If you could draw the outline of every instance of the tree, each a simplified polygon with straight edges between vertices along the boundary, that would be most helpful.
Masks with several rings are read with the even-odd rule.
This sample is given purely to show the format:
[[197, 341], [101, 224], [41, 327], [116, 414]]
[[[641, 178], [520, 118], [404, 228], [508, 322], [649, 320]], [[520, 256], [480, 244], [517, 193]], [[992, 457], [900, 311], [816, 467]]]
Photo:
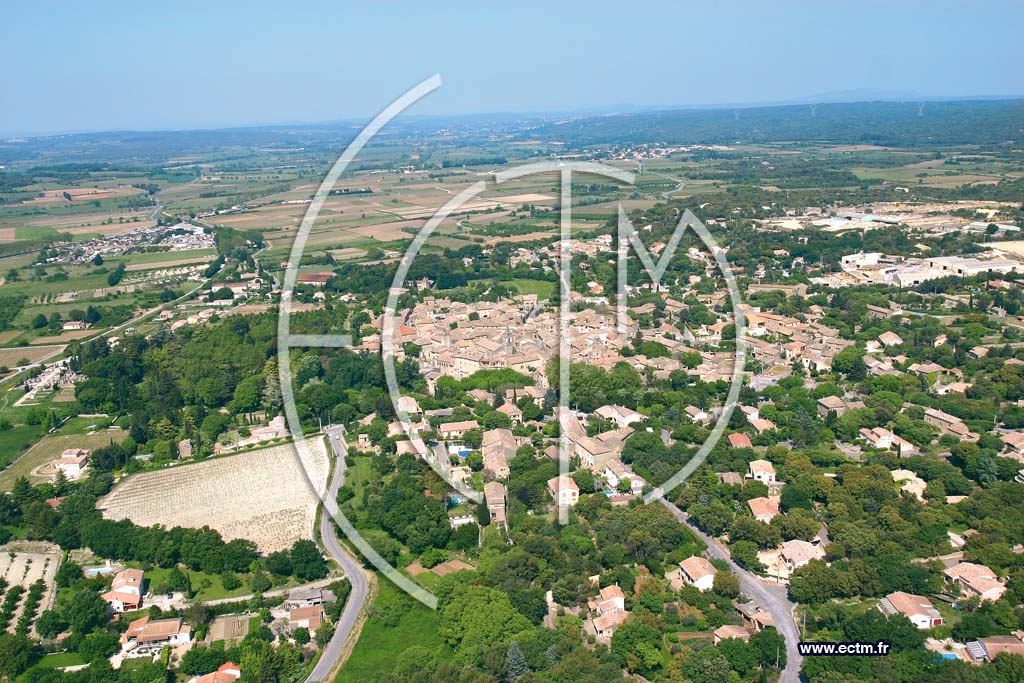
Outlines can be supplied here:
[[279, 576], [290, 576], [292, 573], [292, 564], [291, 557], [288, 551], [281, 550], [270, 553], [264, 560], [265, 568], [272, 574]]
[[517, 641], [513, 641], [509, 646], [507, 652], [507, 657], [506, 680], [511, 683], [518, 680], [530, 670], [525, 656]]
[[221, 575], [221, 583], [225, 590], [232, 591], [242, 586], [242, 583], [238, 576], [232, 572], [226, 572]]
[[508, 642], [518, 634], [531, 628], [530, 622], [511, 605], [508, 595], [501, 590], [482, 586], [467, 585], [447, 600], [441, 610], [442, 616], [440, 631], [443, 638], [456, 650], [456, 654], [461, 657], [474, 657], [494, 644]]
[[596, 487], [595, 478], [590, 470], [581, 468], [572, 473], [572, 478], [579, 488], [581, 493], [592, 493]]
[[107, 631], [99, 630], [89, 634], [83, 638], [79, 646], [78, 651], [83, 660], [90, 663], [98, 660], [105, 659], [119, 650], [120, 646], [118, 636]]
[[27, 636], [8, 633], [0, 633], [0, 676], [5, 676], [12, 681], [29, 667], [35, 655], [35, 644]]
[[616, 629], [613, 635], [611, 643], [611, 654], [619, 665], [625, 667], [630, 654], [634, 652], [639, 645], [644, 644], [657, 648], [660, 640], [659, 633], [651, 626], [641, 621], [627, 621]]
[[484, 527], [489, 526], [491, 519], [490, 511], [485, 502], [477, 504], [476, 512], [477, 520], [479, 526]]
[[739, 595], [740, 589], [739, 578], [731, 572], [720, 570], [715, 575], [713, 581], [713, 588], [714, 592], [724, 597], [730, 598], [734, 598]]
[[708, 647], [688, 655], [684, 660], [682, 669], [685, 677], [693, 683], [729, 683], [730, 663], [719, 649]]
[[65, 629], [67, 625], [55, 610], [46, 610], [40, 614], [35, 623], [36, 631], [44, 638], [54, 638]]
[[777, 660], [779, 668], [784, 668], [786, 664], [786, 648], [784, 638], [774, 629], [766, 629], [751, 635], [749, 644], [758, 654], [759, 662], [762, 667], [774, 667]]
[[272, 584], [265, 572], [255, 572], [250, 580], [250, 589], [255, 593], [262, 593], [271, 588]]
[[87, 633], [96, 627], [106, 622], [107, 616], [107, 605], [98, 593], [87, 589], [76, 592], [61, 610], [61, 615], [74, 633], [83, 634]]
[[290, 554], [293, 572], [296, 577], [307, 581], [319, 579], [327, 575], [327, 565], [316, 544], [309, 540], [303, 539], [293, 543]]
[[300, 645], [304, 645], [310, 642], [311, 638], [308, 629], [303, 627], [299, 627], [293, 631], [292, 636], [296, 643]]

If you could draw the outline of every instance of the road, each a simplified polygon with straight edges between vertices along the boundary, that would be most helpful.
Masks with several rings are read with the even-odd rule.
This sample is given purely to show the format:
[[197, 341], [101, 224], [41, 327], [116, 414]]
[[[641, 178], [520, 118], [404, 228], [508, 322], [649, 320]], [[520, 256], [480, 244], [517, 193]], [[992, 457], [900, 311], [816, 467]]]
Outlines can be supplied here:
[[[354, 627], [365, 602], [368, 590], [367, 578], [358, 560], [346, 551], [338, 541], [333, 520], [325, 508], [322, 512], [320, 534], [326, 551], [341, 566], [353, 586], [332, 638], [324, 648], [318, 661], [307, 678], [306, 683], [326, 681], [335, 667]], [[346, 449], [344, 441], [343, 427], [333, 427], [326, 430], [327, 437], [336, 457], [336, 463], [331, 481], [328, 487], [326, 500], [335, 500], [339, 489], [344, 482]]]
[[708, 545], [708, 555], [713, 558], [725, 561], [739, 578], [741, 590], [772, 615], [777, 630], [784, 637], [786, 645], [787, 664], [780, 677], [780, 683], [800, 683], [800, 673], [802, 666], [802, 657], [799, 653], [797, 645], [800, 640], [800, 634], [793, 615], [794, 604], [789, 600], [785, 586], [768, 584], [735, 563], [727, 549], [716, 539], [709, 537], [689, 522], [687, 514], [665, 499], [660, 500], [670, 513], [689, 528]]

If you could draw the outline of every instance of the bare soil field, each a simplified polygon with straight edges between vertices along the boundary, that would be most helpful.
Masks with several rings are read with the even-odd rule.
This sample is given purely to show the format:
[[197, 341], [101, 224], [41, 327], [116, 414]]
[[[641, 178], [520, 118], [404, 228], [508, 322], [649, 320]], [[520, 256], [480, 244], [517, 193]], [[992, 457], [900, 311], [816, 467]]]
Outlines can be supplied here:
[[211, 623], [207, 637], [206, 642], [211, 643], [218, 641], [229, 641], [229, 645], [241, 640], [248, 634], [250, 617], [246, 615], [237, 615], [233, 616], [222, 616], [218, 617]]
[[[407, 220], [402, 221], [357, 227], [348, 229], [349, 232], [366, 237], [370, 237], [377, 240], [388, 242], [403, 239], [408, 239], [414, 236], [416, 231], [420, 229], [426, 221], [420, 220]], [[406, 228], [414, 229], [412, 232], [406, 232]]]
[[1006, 241], [990, 243], [988, 246], [993, 250], [1019, 256], [1024, 256], [1024, 241], [1020, 240], [1015, 240], [1013, 241]]
[[22, 334], [22, 330], [8, 330], [6, 331], [0, 332], [0, 345], [6, 344], [16, 338]]
[[65, 345], [58, 345], [46, 347], [42, 346], [20, 347], [0, 349], [0, 365], [11, 367], [18, 365], [19, 361], [26, 359], [31, 363], [37, 362], [58, 354], [62, 352], [66, 347]]
[[206, 263], [212, 260], [212, 256], [201, 256], [148, 263], [137, 263], [126, 266], [126, 271], [135, 271], [163, 269], [179, 266]]
[[367, 255], [367, 250], [354, 247], [349, 247], [345, 248], [333, 250], [329, 252], [332, 257], [337, 260], [345, 260], [361, 258]]
[[[307, 480], [303, 466], [298, 461], [295, 446], [288, 444], [131, 476], [121, 482], [105, 497], [98, 502], [98, 507], [108, 519], [129, 519], [142, 526], [161, 524], [167, 527], [180, 526], [197, 528], [207, 526], [217, 529], [226, 540], [241, 538], [253, 541], [262, 552], [270, 552], [290, 547], [298, 539], [313, 539], [313, 526], [319, 499]], [[308, 439], [313, 460], [310, 469], [316, 473], [315, 485], [319, 490], [325, 486], [328, 469], [328, 459], [322, 438]]]
[[56, 335], [39, 337], [30, 342], [33, 346], [38, 345], [52, 344], [70, 341], [87, 337], [95, 334], [95, 330], [89, 329], [84, 330], [69, 330]]

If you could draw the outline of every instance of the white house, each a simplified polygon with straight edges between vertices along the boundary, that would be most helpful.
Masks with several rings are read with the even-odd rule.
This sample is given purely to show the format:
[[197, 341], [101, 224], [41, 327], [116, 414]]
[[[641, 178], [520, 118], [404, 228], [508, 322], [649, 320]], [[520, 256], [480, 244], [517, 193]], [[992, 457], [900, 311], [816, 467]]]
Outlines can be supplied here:
[[142, 591], [144, 580], [144, 574], [142, 570], [134, 569], [125, 569], [114, 576], [112, 583], [111, 590], [103, 594], [102, 598], [113, 612], [118, 613], [139, 609], [142, 604]]
[[713, 565], [706, 559], [698, 556], [692, 556], [679, 563], [678, 568], [666, 575], [674, 589], [687, 585], [693, 585], [703, 592], [712, 589], [714, 578], [717, 572]]
[[191, 642], [191, 627], [180, 618], [174, 618], [152, 621], [148, 615], [130, 623], [127, 629], [122, 635], [120, 640], [123, 654], [129, 657], [149, 655], [159, 651], [168, 646], [173, 647]]
[[749, 464], [748, 478], [768, 484], [776, 481], [776, 472], [771, 462], [764, 460], [753, 460]]
[[563, 475], [559, 475], [547, 481], [548, 488], [558, 507], [572, 507], [579, 501], [579, 488], [575, 481], [570, 477]]
[[66, 449], [62, 454], [60, 459], [56, 461], [55, 467], [64, 474], [67, 479], [72, 480], [77, 480], [83, 473], [87, 467], [87, 462], [89, 458], [91, 451], [87, 449]]
[[942, 625], [943, 621], [941, 616], [927, 597], [897, 591], [888, 595], [879, 602], [878, 608], [883, 614], [890, 615], [899, 613], [905, 616], [919, 629], [926, 629]]
[[628, 408], [622, 406], [612, 405], [606, 405], [597, 409], [595, 412], [601, 418], [615, 422], [621, 428], [646, 420], [646, 416]]

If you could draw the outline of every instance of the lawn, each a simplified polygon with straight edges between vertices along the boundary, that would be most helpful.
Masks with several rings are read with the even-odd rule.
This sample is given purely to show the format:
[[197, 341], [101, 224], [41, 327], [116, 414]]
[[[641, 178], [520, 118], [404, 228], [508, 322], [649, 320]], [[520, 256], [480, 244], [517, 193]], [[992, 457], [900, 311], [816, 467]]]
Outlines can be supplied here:
[[441, 649], [443, 657], [451, 657], [451, 652], [439, 635], [440, 618], [437, 612], [426, 607], [404, 593], [386, 579], [380, 579], [379, 590], [373, 606], [382, 612], [391, 609], [407, 610], [394, 627], [385, 626], [383, 616], [372, 616], [367, 619], [355, 648], [334, 683], [362, 683], [373, 678], [377, 674], [391, 671], [403, 652], [413, 646], [423, 647], [433, 651]]
[[554, 290], [556, 283], [552, 281], [519, 279], [505, 281], [501, 283], [514, 288], [521, 294], [536, 294], [541, 300], [550, 298]]
[[372, 459], [368, 457], [356, 457], [349, 454], [348, 461], [352, 465], [346, 468], [344, 487], [352, 490], [354, 494], [349, 503], [349, 507], [357, 507], [362, 500], [362, 490], [371, 478], [372, 474]]
[[5, 468], [40, 437], [43, 431], [41, 425], [24, 425], [0, 431], [0, 468]]
[[63, 653], [53, 653], [47, 654], [20, 676], [12, 681], [24, 681], [30, 678], [34, 680], [38, 678], [43, 670], [52, 670], [65, 667], [81, 665], [85, 663], [77, 652], [65, 652]]
[[[108, 445], [113, 441], [119, 441], [127, 437], [127, 432], [119, 430], [108, 430], [103, 428], [108, 421], [103, 418], [76, 418], [68, 421], [56, 434], [48, 435], [39, 440], [15, 462], [0, 474], [0, 491], [9, 491], [16, 479], [21, 476], [29, 477], [32, 482], [38, 484], [42, 479], [30, 476], [33, 470], [60, 456], [65, 449], [74, 448], [93, 449]], [[96, 425], [98, 431], [87, 435], [86, 431], [90, 425]]]
[[[251, 575], [247, 574], [239, 574], [238, 577], [242, 583], [240, 587], [232, 591], [228, 591], [224, 588], [219, 575], [212, 575], [201, 571], [183, 570], [189, 577], [192, 587], [196, 592], [196, 600], [210, 600], [247, 595], [251, 593], [248, 583]], [[171, 570], [167, 568], [154, 568], [145, 572], [148, 587], [155, 584], [164, 583], [166, 577]]]
[[[244, 596], [252, 593], [248, 583], [252, 575], [248, 573], [242, 573], [236, 574], [242, 583], [239, 588], [229, 591], [224, 588], [220, 575], [213, 575], [201, 571], [183, 570], [189, 577], [192, 587], [196, 592], [195, 599], [202, 601]], [[155, 583], [163, 583], [171, 568], [152, 568], [144, 572], [148, 588]], [[275, 589], [297, 584], [296, 579], [288, 579], [285, 583], [273, 585], [271, 589]]]

